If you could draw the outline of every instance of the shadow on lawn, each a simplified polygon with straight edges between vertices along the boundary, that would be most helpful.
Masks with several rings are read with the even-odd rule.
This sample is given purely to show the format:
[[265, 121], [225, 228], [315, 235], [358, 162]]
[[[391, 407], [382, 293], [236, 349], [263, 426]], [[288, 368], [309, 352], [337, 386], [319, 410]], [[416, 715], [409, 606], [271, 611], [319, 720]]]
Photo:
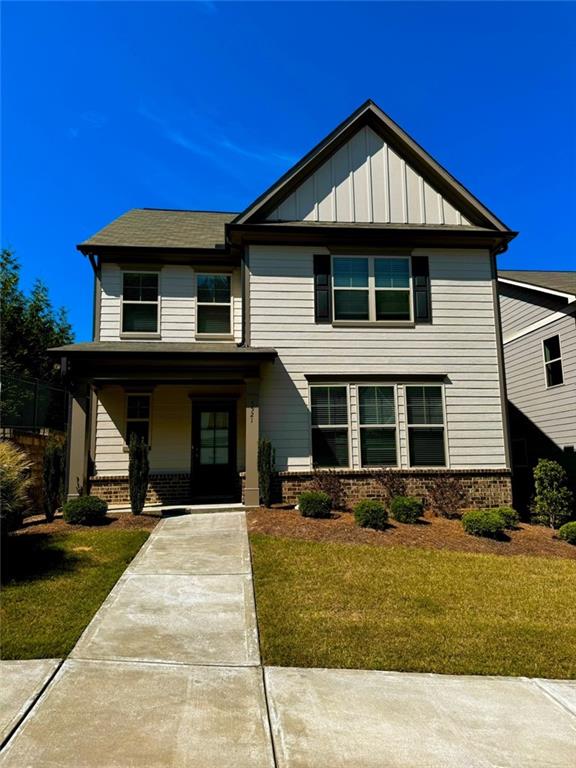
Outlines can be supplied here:
[[23, 536], [14, 536], [10, 535], [3, 537], [2, 548], [1, 579], [2, 584], [12, 584], [32, 581], [49, 576], [56, 576], [76, 570], [83, 557], [68, 551], [56, 542], [51, 534], [34, 534]]

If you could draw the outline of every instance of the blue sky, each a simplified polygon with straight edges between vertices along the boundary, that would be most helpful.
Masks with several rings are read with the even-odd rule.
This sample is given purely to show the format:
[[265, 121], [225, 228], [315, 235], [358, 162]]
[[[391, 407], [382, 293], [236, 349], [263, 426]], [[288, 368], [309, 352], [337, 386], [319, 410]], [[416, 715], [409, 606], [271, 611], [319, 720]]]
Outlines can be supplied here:
[[499, 264], [509, 268], [567, 269], [576, 267], [576, 7], [573, 3], [504, 2], [388, 3], [144, 2], [3, 2], [2, 7], [2, 245], [14, 247], [22, 262], [25, 287], [38, 276], [48, 284], [54, 303], [67, 305], [78, 339], [90, 338], [92, 289], [90, 267], [75, 245], [133, 206], [240, 211], [368, 97], [374, 100], [508, 225], [521, 232]]

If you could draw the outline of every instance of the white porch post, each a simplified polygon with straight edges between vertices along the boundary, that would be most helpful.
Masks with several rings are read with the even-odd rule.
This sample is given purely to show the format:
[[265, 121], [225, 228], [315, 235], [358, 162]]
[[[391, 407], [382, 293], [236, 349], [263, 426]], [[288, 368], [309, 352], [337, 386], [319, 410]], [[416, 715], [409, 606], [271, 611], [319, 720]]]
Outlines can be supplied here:
[[259, 388], [260, 382], [258, 378], [245, 379], [246, 387], [246, 411], [245, 477], [244, 504], [249, 507], [258, 507], [260, 502], [259, 489], [258, 462], [259, 427]]

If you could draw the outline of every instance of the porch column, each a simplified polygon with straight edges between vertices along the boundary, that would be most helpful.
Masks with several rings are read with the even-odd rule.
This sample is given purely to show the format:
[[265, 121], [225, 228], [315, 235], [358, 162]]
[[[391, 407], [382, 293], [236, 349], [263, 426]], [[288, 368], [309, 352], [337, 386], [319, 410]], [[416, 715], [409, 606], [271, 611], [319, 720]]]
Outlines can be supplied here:
[[260, 502], [259, 491], [258, 460], [259, 428], [259, 390], [260, 380], [256, 378], [245, 379], [246, 387], [246, 392], [245, 467], [245, 481], [244, 504], [249, 507], [258, 507]]
[[67, 448], [67, 463], [66, 488], [67, 500], [80, 496], [80, 490], [87, 487], [88, 450], [89, 446], [87, 439], [88, 398], [75, 393], [69, 393]]

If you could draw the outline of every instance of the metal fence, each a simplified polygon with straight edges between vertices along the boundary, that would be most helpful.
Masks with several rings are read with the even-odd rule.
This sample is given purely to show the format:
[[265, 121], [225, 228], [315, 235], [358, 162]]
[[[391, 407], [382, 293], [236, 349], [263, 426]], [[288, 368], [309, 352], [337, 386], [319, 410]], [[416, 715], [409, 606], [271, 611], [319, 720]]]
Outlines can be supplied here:
[[67, 420], [67, 391], [63, 388], [55, 386], [39, 380], [27, 380], [4, 375], [1, 382], [0, 405], [1, 426], [5, 428], [16, 428], [30, 430], [50, 429], [65, 431]]

